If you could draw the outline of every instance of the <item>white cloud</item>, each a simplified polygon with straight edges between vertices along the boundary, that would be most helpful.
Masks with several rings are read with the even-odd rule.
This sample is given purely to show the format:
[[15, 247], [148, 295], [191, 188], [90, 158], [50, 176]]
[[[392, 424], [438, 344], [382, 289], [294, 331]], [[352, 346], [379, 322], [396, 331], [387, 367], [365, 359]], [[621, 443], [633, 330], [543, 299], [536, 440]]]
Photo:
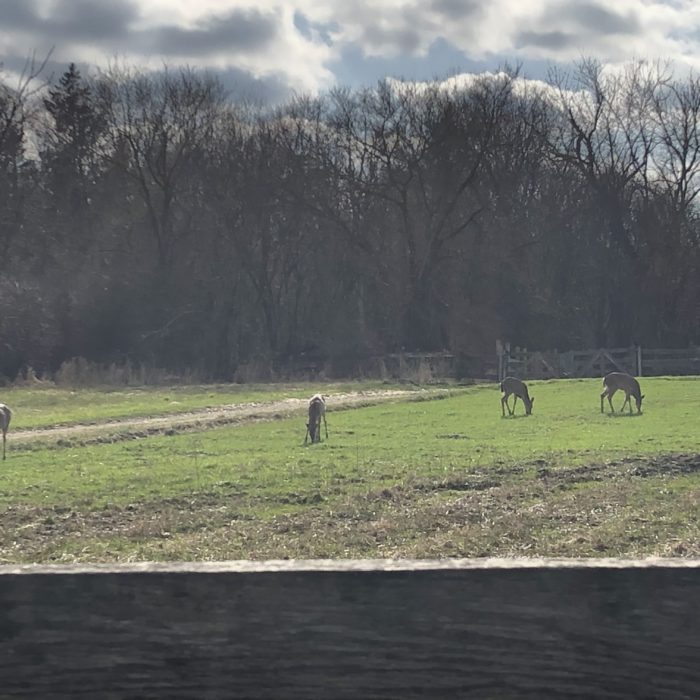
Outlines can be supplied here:
[[156, 68], [177, 63], [247, 73], [257, 80], [273, 80], [298, 91], [313, 92], [329, 87], [335, 80], [330, 68], [351, 48], [359, 57], [389, 59], [427, 57], [434, 42], [440, 38], [469, 59], [489, 62], [495, 67], [507, 60], [532, 61], [568, 62], [589, 55], [613, 65], [641, 58], [671, 59], [680, 67], [700, 69], [700, 4], [694, 0], [619, 0], [613, 3], [596, 0], [490, 0], [340, 0], [112, 0], [108, 8], [91, 0], [3, 0], [3, 22], [0, 26], [0, 60], [20, 62], [33, 48], [40, 54], [55, 45], [54, 60], [104, 65], [118, 55], [122, 60]]

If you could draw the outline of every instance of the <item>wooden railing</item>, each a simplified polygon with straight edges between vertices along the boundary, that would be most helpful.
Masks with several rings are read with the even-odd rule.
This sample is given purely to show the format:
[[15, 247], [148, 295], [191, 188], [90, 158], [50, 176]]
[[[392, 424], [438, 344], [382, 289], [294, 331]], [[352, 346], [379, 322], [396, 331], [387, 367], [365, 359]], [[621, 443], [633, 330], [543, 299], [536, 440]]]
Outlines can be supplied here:
[[507, 700], [518, 698], [623, 698], [686, 699], [698, 697], [700, 686], [700, 560], [487, 560], [421, 561], [294, 561], [39, 567], [0, 567], [0, 696], [4, 698], [150, 698], [301, 698], [470, 698]]
[[642, 362], [643, 374], [647, 376], [660, 375], [700, 375], [700, 347], [695, 346], [685, 349], [652, 349], [644, 348], [642, 355]]
[[692, 347], [685, 349], [651, 349], [634, 346], [619, 348], [603, 348], [575, 351], [529, 351], [525, 348], [515, 347], [499, 341], [497, 347], [498, 379], [511, 375], [524, 379], [540, 379], [576, 377], [600, 377], [611, 371], [621, 371], [638, 376], [647, 376], [667, 374], [692, 375], [700, 374], [700, 347]]

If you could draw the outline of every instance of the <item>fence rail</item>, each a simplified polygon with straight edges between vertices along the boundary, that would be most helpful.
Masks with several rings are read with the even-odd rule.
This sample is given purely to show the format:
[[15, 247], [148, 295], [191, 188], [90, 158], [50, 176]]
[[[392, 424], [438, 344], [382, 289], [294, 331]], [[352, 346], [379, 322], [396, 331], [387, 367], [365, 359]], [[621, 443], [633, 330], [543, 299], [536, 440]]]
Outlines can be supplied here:
[[700, 346], [696, 346], [685, 349], [643, 349], [643, 371], [645, 375], [678, 374], [700, 374]]
[[404, 698], [590, 698], [678, 700], [696, 697], [700, 686], [700, 562], [688, 560], [483, 560], [399, 561], [242, 562], [41, 567], [0, 567], [0, 697], [72, 699], [183, 698], [299, 698], [369, 699]]
[[599, 377], [611, 371], [620, 371], [639, 376], [649, 376], [670, 374], [685, 375], [700, 374], [700, 347], [694, 346], [683, 349], [653, 349], [636, 346], [617, 348], [602, 348], [574, 351], [529, 351], [525, 348], [513, 347], [508, 343], [497, 341], [498, 379], [510, 375], [525, 379], [540, 379], [578, 377]]

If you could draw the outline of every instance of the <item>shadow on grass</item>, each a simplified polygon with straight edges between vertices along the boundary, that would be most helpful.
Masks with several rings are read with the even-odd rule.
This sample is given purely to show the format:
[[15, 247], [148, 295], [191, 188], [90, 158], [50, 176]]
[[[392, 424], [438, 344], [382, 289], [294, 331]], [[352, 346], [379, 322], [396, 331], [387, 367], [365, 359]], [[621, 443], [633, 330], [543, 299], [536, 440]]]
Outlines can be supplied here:
[[627, 412], [617, 412], [613, 413], [608, 413], [606, 414], [608, 418], [628, 418], [641, 417], [645, 414], [635, 412], [631, 413]]

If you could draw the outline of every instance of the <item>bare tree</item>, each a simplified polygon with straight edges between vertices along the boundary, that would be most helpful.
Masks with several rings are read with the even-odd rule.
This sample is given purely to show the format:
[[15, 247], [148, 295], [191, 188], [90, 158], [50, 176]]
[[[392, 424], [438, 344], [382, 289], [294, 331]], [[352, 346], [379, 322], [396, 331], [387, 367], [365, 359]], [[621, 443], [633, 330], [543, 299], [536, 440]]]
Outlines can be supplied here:
[[[594, 214], [598, 219], [600, 253], [598, 273], [592, 296], [597, 329], [596, 342], [602, 345], [635, 336], [637, 319], [634, 313], [635, 283], [639, 278], [638, 259], [640, 249], [639, 230], [631, 216], [633, 201], [650, 176], [651, 160], [656, 141], [656, 132], [650, 119], [656, 91], [666, 78], [663, 67], [640, 62], [630, 66], [620, 73], [605, 72], [601, 63], [587, 59], [579, 63], [573, 75], [555, 75], [553, 80], [558, 90], [561, 115], [560, 127], [551, 143], [553, 157], [572, 165], [586, 182], [595, 201]], [[616, 277], [626, 294], [622, 295], [616, 292]]]
[[700, 190], [700, 77], [692, 74], [684, 81], [672, 80], [665, 81], [654, 93], [652, 105], [648, 117], [652, 121], [659, 139], [652, 155], [657, 179], [671, 195], [678, 209], [684, 211], [693, 204]]
[[192, 210], [189, 206], [198, 187], [198, 176], [224, 102], [224, 90], [215, 78], [186, 68], [174, 73], [167, 68], [160, 74], [148, 75], [115, 67], [101, 77], [98, 93], [108, 124], [109, 143], [113, 161], [121, 165], [135, 186], [137, 194], [145, 210], [149, 230], [156, 244], [158, 265], [164, 270], [171, 266], [178, 241], [187, 234], [193, 222]]
[[248, 110], [244, 115], [230, 117], [218, 143], [219, 151], [214, 157], [216, 172], [212, 184], [217, 194], [218, 227], [236, 259], [235, 264], [246, 277], [253, 292], [256, 312], [261, 321], [266, 341], [266, 352], [272, 355], [291, 352], [296, 343], [299, 303], [308, 286], [306, 278], [312, 276], [315, 230], [308, 213], [291, 196], [286, 184], [293, 175], [292, 155], [287, 147], [283, 114], [265, 114]]
[[27, 59], [21, 72], [14, 80], [3, 77], [0, 64], [0, 213], [0, 264], [6, 265], [9, 259], [10, 247], [13, 241], [19, 234], [23, 226], [25, 189], [20, 170], [29, 166], [26, 156], [26, 150], [29, 127], [33, 119], [37, 105], [36, 96], [43, 86], [40, 77], [50, 56], [50, 52], [43, 60], [38, 60], [34, 54]]

